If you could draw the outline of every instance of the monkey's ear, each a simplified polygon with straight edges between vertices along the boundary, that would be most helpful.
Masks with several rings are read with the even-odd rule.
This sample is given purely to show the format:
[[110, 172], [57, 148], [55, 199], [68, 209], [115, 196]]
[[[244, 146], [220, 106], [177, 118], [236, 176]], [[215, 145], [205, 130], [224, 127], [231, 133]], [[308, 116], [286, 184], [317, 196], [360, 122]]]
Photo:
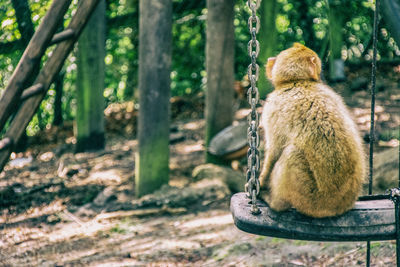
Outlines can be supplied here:
[[272, 69], [275, 63], [276, 59], [276, 57], [269, 57], [266, 66], [266, 74], [268, 79], [272, 79]]
[[309, 58], [309, 66], [310, 74], [311, 78], [317, 81], [319, 80], [318, 73], [318, 69], [317, 58], [314, 56], [313, 56]]

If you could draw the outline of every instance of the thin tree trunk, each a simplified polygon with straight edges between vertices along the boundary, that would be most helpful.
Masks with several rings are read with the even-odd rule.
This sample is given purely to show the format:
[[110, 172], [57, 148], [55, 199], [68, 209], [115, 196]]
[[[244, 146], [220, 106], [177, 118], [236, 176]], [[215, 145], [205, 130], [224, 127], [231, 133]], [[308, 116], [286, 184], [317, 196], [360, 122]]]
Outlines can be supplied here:
[[309, 5], [310, 1], [304, 0], [300, 0], [302, 1], [298, 1], [298, 7], [300, 18], [299, 23], [302, 30], [302, 34], [303, 38], [306, 42], [306, 46], [317, 52], [317, 43], [316, 43], [314, 31], [313, 26], [313, 18], [310, 14], [309, 9]]
[[56, 79], [54, 83], [55, 92], [54, 109], [54, 116], [52, 124], [55, 126], [59, 126], [63, 124], [62, 109], [62, 101], [63, 89], [64, 77], [64, 73], [61, 71]]
[[[263, 98], [266, 94], [272, 90], [272, 86], [269, 82], [265, 74], [265, 64], [269, 57], [276, 56], [277, 52], [277, 33], [276, 26], [277, 2], [276, 0], [270, 0], [266, 1], [262, 1], [260, 7], [260, 31], [257, 37], [260, 43], [260, 52], [259, 56], [260, 68], [260, 73], [259, 77], [258, 86], [260, 92], [260, 96]], [[247, 62], [250, 64], [250, 57]], [[249, 32], [249, 41], [251, 37]]]
[[140, 0], [140, 13], [139, 30], [140, 34], [139, 43], [139, 101], [140, 107], [138, 121], [138, 152], [136, 156], [135, 183], [136, 196], [141, 196], [152, 192], [168, 182], [169, 178], [169, 110], [171, 62], [172, 40], [172, 0]]
[[78, 61], [77, 84], [77, 110], [75, 136], [77, 137], [76, 151], [79, 152], [90, 150], [95, 150], [104, 148], [105, 143], [104, 130], [104, 111], [105, 103], [103, 94], [104, 88], [104, 80], [105, 66], [104, 62], [105, 52], [105, 0], [101, 0], [98, 5], [78, 41]]
[[[207, 0], [208, 15], [207, 16], [206, 64], [207, 74], [206, 108], [205, 112], [206, 118], [206, 127], [205, 142], [207, 147], [214, 136], [223, 129], [231, 124], [233, 119], [234, 78], [234, 29], [233, 25], [234, 13], [234, 0]], [[206, 161], [210, 163], [224, 163], [220, 159], [206, 152]]]
[[334, 81], [341, 81], [345, 79], [344, 66], [344, 62], [341, 58], [341, 53], [343, 42], [343, 36], [342, 32], [343, 26], [343, 16], [340, 9], [344, 8], [333, 1], [329, 1], [329, 11], [328, 15], [329, 23], [330, 48], [329, 69], [329, 80]]
[[14, 9], [18, 24], [18, 31], [19, 29], [21, 35], [21, 39], [23, 43], [24, 48], [27, 46], [30, 40], [34, 33], [34, 28], [31, 16], [31, 13], [28, 2], [27, 0], [12, 0], [12, 5]]
[[[134, 59], [129, 62], [127, 79], [126, 84], [124, 92], [124, 97], [127, 101], [131, 99], [136, 95], [137, 97], [137, 92], [135, 93], [135, 88], [137, 85], [137, 67], [138, 69], [137, 60], [137, 52], [134, 52]], [[138, 18], [139, 0], [131, 0], [126, 3], [130, 6], [127, 7], [132, 11], [129, 20], [130, 27], [132, 28], [132, 32], [130, 34], [130, 39], [131, 43], [134, 47], [134, 50], [137, 51], [138, 44]]]

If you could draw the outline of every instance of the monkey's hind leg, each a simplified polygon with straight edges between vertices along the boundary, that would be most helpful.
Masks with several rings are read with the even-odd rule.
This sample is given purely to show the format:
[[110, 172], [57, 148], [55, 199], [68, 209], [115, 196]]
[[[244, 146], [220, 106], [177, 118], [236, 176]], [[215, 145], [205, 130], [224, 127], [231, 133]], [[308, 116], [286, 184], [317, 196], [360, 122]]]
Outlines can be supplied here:
[[264, 190], [268, 192], [270, 191], [270, 179], [271, 173], [274, 167], [274, 166], [280, 157], [282, 152], [281, 148], [277, 146], [272, 147], [266, 148], [266, 151], [264, 156], [264, 160], [261, 173], [260, 174], [259, 178], [260, 182], [261, 190]]
[[287, 198], [285, 193], [287, 192], [286, 185], [287, 179], [284, 171], [286, 167], [287, 161], [287, 157], [288, 157], [287, 153], [283, 152], [281, 156], [274, 166], [270, 175], [269, 191], [265, 192], [261, 191], [261, 198], [268, 203], [271, 208], [276, 211], [283, 211], [291, 208], [291, 205]]
[[267, 165], [266, 162], [264, 162], [261, 173], [260, 172], [259, 178], [261, 190], [262, 190], [262, 194], [269, 194], [270, 190], [269, 178], [267, 178], [267, 173], [268, 173], [266, 165]]
[[286, 197], [287, 189], [285, 183], [287, 182], [285, 181], [286, 177], [283, 176], [278, 174], [277, 173], [275, 177], [275, 173], [274, 171], [271, 175], [271, 189], [270, 196], [268, 202], [269, 206], [274, 210], [279, 212], [287, 210], [292, 207], [291, 203], [290, 203], [288, 198]]
[[313, 217], [322, 217], [325, 212], [320, 206], [325, 204], [320, 201], [320, 196], [313, 173], [311, 171], [309, 165], [302, 152], [302, 151], [293, 146], [288, 146], [277, 163], [271, 175], [271, 194], [270, 207], [278, 212], [290, 208], [295, 208], [300, 213]]

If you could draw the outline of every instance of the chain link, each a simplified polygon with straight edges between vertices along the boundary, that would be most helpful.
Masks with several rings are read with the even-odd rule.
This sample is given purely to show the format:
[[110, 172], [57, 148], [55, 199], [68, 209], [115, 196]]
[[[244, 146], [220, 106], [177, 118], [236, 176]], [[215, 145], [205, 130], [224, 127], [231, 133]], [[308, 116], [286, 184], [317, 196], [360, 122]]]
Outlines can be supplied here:
[[256, 10], [259, 8], [261, 1], [262, 0], [247, 0], [247, 6], [249, 7], [253, 14], [255, 14]]
[[247, 182], [245, 186], [245, 190], [247, 195], [251, 200], [252, 205], [251, 210], [252, 214], [259, 214], [260, 210], [257, 205], [256, 200], [260, 190], [260, 183], [258, 178], [260, 167], [260, 159], [258, 147], [259, 147], [260, 139], [258, 131], [259, 121], [259, 116], [256, 109], [257, 104], [259, 100], [259, 93], [256, 84], [259, 77], [259, 66], [256, 61], [260, 51], [260, 45], [255, 35], [259, 32], [260, 26], [260, 20], [256, 14], [257, 10], [260, 6], [261, 0], [248, 0], [247, 5], [251, 11], [251, 15], [248, 20], [248, 27], [251, 35], [251, 39], [248, 43], [247, 50], [248, 48], [248, 54], [251, 60], [251, 63], [248, 67], [247, 73], [250, 83], [250, 87], [247, 92], [247, 99], [251, 107], [251, 111], [247, 117], [249, 125], [247, 133], [247, 139], [249, 146], [247, 154], [248, 162], [248, 169], [246, 174]]

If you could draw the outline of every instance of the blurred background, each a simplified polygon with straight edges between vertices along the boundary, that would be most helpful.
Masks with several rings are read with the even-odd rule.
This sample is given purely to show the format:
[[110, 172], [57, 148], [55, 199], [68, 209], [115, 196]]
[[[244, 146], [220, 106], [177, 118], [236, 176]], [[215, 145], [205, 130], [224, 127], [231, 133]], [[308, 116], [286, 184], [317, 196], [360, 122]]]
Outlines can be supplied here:
[[[261, 25], [261, 50], [260, 65], [266, 61], [266, 57], [271, 56], [288, 47], [294, 42], [301, 42], [317, 52], [324, 63], [324, 75], [328, 79], [330, 57], [343, 60], [348, 68], [369, 67], [372, 54], [373, 1], [348, 1], [344, 0], [326, 1], [307, 1], [273, 0], [275, 1], [263, 1], [261, 9], [265, 6], [261, 19], [263, 23], [275, 20], [275, 27]], [[137, 76], [138, 64], [138, 0], [116, 1], [108, 0], [106, 10], [106, 68], [104, 96], [107, 104], [116, 103], [136, 99], [138, 82]], [[173, 0], [173, 50], [171, 80], [171, 97], [191, 98], [195, 96], [201, 98], [204, 94], [206, 81], [205, 58], [205, 47], [206, 37], [205, 33], [207, 10], [205, 1]], [[55, 91], [53, 87], [27, 129], [27, 134], [31, 136], [51, 125], [55, 119], [55, 109], [61, 108], [62, 119], [66, 121], [74, 120], [76, 112], [75, 88], [76, 72], [76, 54], [72, 53], [66, 62], [63, 71], [63, 91], [61, 107], [55, 107]], [[4, 88], [23, 52], [23, 38], [19, 29], [16, 14], [10, 0], [1, 0], [0, 5], [1, 29], [0, 34], [0, 88]], [[247, 23], [249, 12], [243, 1], [236, 1], [234, 22], [235, 30], [235, 79], [239, 82], [245, 81], [249, 59], [247, 55], [247, 45], [249, 38]], [[378, 60], [394, 65], [400, 58], [400, 52], [385, 17], [380, 20], [378, 51]], [[28, 1], [31, 12], [32, 24], [36, 29], [52, 1], [41, 0], [39, 1]], [[337, 29], [334, 47], [336, 55], [331, 52], [329, 27]], [[339, 25], [329, 25], [329, 6], [333, 11], [331, 23]], [[66, 24], [74, 9], [70, 8], [66, 16]], [[267, 91], [264, 86], [259, 86], [264, 97]], [[333, 80], [345, 78], [340, 72]]]

